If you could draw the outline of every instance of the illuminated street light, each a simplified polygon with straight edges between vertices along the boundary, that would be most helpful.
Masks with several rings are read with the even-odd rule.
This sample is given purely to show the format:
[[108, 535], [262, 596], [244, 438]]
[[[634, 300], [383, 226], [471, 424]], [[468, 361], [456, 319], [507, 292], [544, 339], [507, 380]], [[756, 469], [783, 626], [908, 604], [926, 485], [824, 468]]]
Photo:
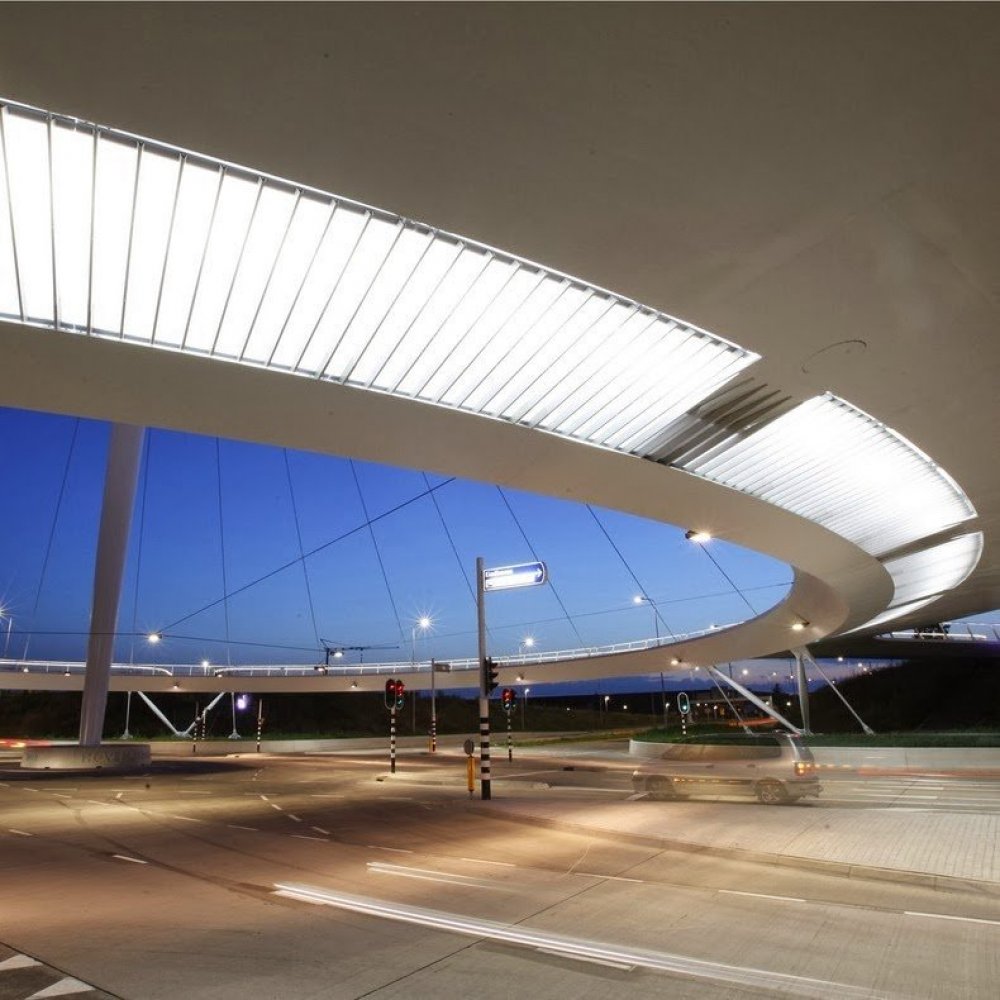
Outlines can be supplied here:
[[344, 654], [343, 650], [339, 649], [335, 649], [332, 654], [334, 659], [339, 659], [343, 658]]
[[[436, 671], [434, 662], [432, 658], [430, 662], [431, 686], [431, 712], [430, 735], [430, 749], [432, 753], [436, 752]], [[416, 660], [415, 651], [416, 633], [418, 629], [425, 634], [432, 624], [432, 619], [426, 615], [422, 615], [416, 621], [411, 630], [411, 665], [415, 666]], [[414, 712], [415, 710], [415, 697], [414, 699]]]
[[810, 623], [805, 620], [800, 620], [795, 622], [790, 626], [793, 631], [799, 632], [803, 631]]
[[685, 534], [686, 539], [697, 544], [704, 544], [711, 540], [712, 536], [709, 532], [703, 530], [693, 529], [689, 529]]
[[160, 642], [162, 637], [159, 633], [154, 631], [149, 633], [146, 638], [149, 643], [154, 645]]

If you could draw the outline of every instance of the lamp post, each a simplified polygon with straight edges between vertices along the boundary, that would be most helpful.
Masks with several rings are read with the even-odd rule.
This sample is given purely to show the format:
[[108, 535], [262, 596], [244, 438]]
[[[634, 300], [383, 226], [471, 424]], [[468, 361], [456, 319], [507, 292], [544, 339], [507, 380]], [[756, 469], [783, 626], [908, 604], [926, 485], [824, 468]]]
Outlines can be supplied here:
[[648, 604], [652, 612], [656, 645], [659, 645], [659, 628], [658, 630], [659, 619], [658, 612], [655, 603], [651, 598], [644, 594], [633, 596], [633, 602], [635, 605]]
[[[431, 673], [431, 712], [430, 735], [430, 753], [436, 753], [436, 674], [435, 665], [432, 658], [430, 665]], [[411, 629], [411, 663], [415, 668], [415, 649], [416, 635], [418, 628], [424, 635], [433, 623], [429, 616], [420, 616]], [[414, 694], [414, 708], [415, 706], [416, 698]]]
[[530, 687], [525, 687], [524, 692], [524, 696], [522, 700], [522, 731], [526, 730], [525, 729], [525, 712], [528, 695], [530, 691]]

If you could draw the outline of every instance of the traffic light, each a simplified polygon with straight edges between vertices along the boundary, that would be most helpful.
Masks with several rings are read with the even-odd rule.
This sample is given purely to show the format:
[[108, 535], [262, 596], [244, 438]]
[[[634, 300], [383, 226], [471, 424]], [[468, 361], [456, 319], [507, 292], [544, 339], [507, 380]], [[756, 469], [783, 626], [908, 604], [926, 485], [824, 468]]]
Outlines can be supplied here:
[[384, 703], [387, 708], [392, 708], [395, 704], [396, 695], [395, 690], [396, 681], [391, 678], [386, 680], [385, 685], [385, 696]]
[[504, 688], [502, 692], [502, 708], [508, 713], [512, 712], [516, 703], [516, 691], [511, 688]]
[[403, 681], [400, 679], [395, 681], [395, 707], [398, 709], [402, 709], [404, 705], [405, 686]]
[[487, 679], [486, 690], [488, 696], [498, 687], [499, 672], [499, 668], [492, 658], [487, 657], [485, 661], [486, 669], [486, 681]]

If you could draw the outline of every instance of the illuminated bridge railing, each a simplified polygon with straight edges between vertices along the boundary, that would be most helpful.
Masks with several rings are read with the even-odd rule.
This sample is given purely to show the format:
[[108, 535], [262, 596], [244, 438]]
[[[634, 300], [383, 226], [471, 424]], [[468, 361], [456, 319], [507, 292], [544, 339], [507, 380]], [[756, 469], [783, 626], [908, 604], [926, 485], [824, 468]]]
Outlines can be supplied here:
[[[405, 674], [430, 674], [430, 662], [398, 662], [342, 665], [304, 664], [279, 665], [204, 666], [189, 664], [112, 664], [112, 674], [119, 676], [157, 676], [220, 679], [224, 677], [314, 677], [318, 674], [331, 676], [350, 677]], [[493, 657], [503, 667], [533, 666], [655, 649], [721, 631], [742, 623], [731, 623], [665, 637], [643, 639], [613, 644]], [[35, 674], [59, 674], [70, 676], [84, 673], [85, 663], [77, 661], [14, 660], [0, 660], [0, 672], [19, 672]], [[461, 674], [478, 670], [478, 658], [455, 658], [447, 660], [450, 674]]]

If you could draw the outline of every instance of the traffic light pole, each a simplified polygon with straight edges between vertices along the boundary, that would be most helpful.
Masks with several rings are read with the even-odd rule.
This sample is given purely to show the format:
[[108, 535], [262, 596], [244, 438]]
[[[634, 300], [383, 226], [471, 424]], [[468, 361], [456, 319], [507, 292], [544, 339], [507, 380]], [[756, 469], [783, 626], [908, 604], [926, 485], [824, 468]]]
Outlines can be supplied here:
[[481, 800], [491, 800], [490, 732], [487, 671], [485, 598], [484, 581], [484, 559], [478, 556], [476, 565], [478, 636], [478, 648], [480, 675], [479, 708], [480, 726], [480, 748], [481, 752], [480, 769]]
[[396, 768], [396, 708], [394, 702], [390, 710], [390, 772], [395, 774]]

